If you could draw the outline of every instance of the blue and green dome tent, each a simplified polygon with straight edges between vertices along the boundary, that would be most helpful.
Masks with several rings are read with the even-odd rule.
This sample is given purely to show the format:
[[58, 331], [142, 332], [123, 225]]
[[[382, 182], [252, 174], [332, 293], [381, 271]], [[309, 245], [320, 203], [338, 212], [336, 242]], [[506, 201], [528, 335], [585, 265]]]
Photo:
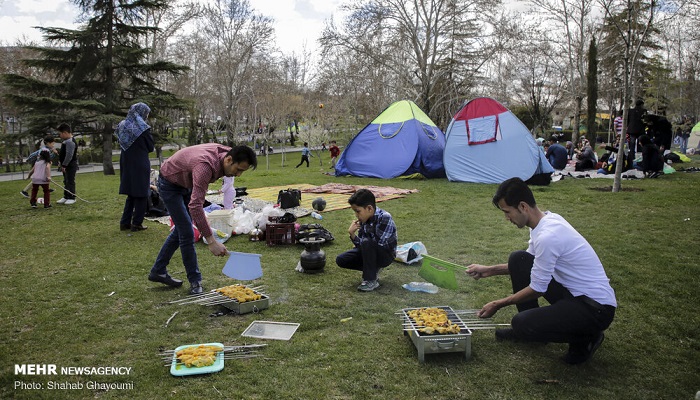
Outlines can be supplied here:
[[436, 178], [445, 177], [445, 170], [443, 164], [443, 153], [445, 145], [445, 135], [416, 104], [408, 100], [401, 100], [390, 105], [354, 137], [340, 156], [335, 168], [335, 176], [351, 175], [361, 177], [391, 178], [419, 173], [428, 178]]

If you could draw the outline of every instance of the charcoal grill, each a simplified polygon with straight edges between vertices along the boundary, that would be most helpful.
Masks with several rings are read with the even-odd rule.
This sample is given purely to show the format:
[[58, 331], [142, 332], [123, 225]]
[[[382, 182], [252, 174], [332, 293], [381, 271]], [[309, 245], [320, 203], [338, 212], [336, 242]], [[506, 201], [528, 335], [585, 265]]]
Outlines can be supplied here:
[[[419, 362], [425, 362], [425, 354], [453, 353], [464, 353], [465, 359], [469, 360], [471, 356], [471, 335], [474, 330], [491, 329], [498, 327], [510, 326], [510, 324], [497, 324], [492, 322], [490, 318], [483, 319], [476, 316], [477, 310], [454, 310], [449, 306], [429, 306], [431, 307], [408, 308], [402, 309], [400, 313], [403, 323], [403, 332], [405, 336], [409, 336], [417, 350]], [[459, 327], [459, 333], [441, 334], [428, 334], [421, 331], [421, 326], [416, 325], [416, 322], [408, 315], [409, 311], [421, 309], [419, 308], [436, 308], [444, 310], [446, 312], [448, 320]], [[460, 315], [468, 315], [467, 320], [463, 319]]]
[[[171, 303], [176, 303], [180, 305], [193, 304], [197, 304], [206, 306], [221, 305], [231, 310], [237, 314], [256, 313], [264, 309], [269, 308], [269, 296], [259, 290], [259, 288], [248, 288], [252, 289], [257, 294], [261, 295], [261, 299], [243, 302], [239, 302], [235, 299], [226, 296], [214, 290], [200, 295], [189, 296], [188, 298], [179, 300], [172, 301]], [[248, 287], [245, 285], [241, 285], [239, 286]]]

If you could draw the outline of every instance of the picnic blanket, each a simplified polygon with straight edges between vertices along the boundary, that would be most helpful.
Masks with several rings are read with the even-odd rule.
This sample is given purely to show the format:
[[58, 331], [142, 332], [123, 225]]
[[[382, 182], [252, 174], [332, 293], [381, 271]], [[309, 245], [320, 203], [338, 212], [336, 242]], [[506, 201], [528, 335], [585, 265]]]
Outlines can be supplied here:
[[[601, 174], [597, 173], [597, 169], [594, 169], [582, 171], [575, 171], [575, 161], [569, 161], [566, 167], [561, 170], [556, 170], [552, 175], [552, 182], [557, 182], [567, 177], [576, 178], [603, 178], [614, 179], [614, 173], [610, 174]], [[644, 178], [644, 173], [640, 170], [631, 169], [622, 173], [622, 179], [640, 179]]]
[[300, 202], [300, 207], [305, 209], [312, 210], [312, 201], [318, 197], [322, 197], [326, 202], [326, 207], [323, 212], [349, 208], [348, 199], [356, 190], [363, 188], [371, 190], [375, 195], [377, 202], [406, 197], [405, 195], [418, 192], [418, 189], [402, 189], [390, 187], [374, 186], [352, 185], [333, 183], [330, 183], [319, 186], [308, 184], [298, 184], [251, 189], [247, 189], [248, 197], [275, 203], [280, 190], [289, 189], [299, 189], [302, 193], [302, 198]]
[[[403, 189], [391, 187], [364, 185], [351, 185], [336, 183], [329, 183], [319, 186], [308, 184], [294, 184], [279, 186], [273, 186], [261, 188], [247, 189], [248, 196], [238, 197], [243, 200], [246, 208], [254, 213], [259, 213], [266, 205], [275, 204], [280, 190], [289, 189], [299, 189], [302, 193], [302, 198], [299, 207], [284, 210], [293, 214], [298, 218], [309, 215], [313, 211], [312, 202], [318, 197], [322, 197], [326, 202], [326, 207], [323, 212], [349, 208], [348, 199], [358, 189], [364, 188], [373, 192], [377, 203], [393, 199], [402, 198], [411, 193], [417, 193], [418, 189]], [[223, 196], [216, 192], [206, 196], [206, 200], [212, 203], [219, 204], [223, 203]], [[169, 225], [169, 216], [157, 218], [145, 218], [147, 219]]]

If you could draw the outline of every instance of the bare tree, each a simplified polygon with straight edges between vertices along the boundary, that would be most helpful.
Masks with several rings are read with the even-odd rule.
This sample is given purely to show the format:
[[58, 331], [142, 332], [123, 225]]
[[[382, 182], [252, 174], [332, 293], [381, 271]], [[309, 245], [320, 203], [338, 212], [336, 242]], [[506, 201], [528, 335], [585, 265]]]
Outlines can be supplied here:
[[510, 49], [504, 58], [511, 65], [513, 80], [519, 84], [514, 89], [513, 97], [521, 104], [525, 106], [531, 119], [535, 123], [532, 129], [533, 137], [539, 134], [543, 136], [551, 121], [551, 112], [562, 102], [566, 80], [558, 66], [558, 60], [551, 56], [554, 52], [551, 43], [547, 40], [541, 28], [535, 27], [530, 27], [525, 29], [517, 29], [518, 35], [516, 41], [518, 45], [516, 49]]
[[211, 62], [209, 66], [211, 74], [215, 79], [214, 90], [217, 94], [221, 103], [219, 111], [223, 116], [226, 126], [227, 139], [231, 142], [236, 142], [235, 134], [238, 118], [238, 108], [250, 76], [253, 57], [257, 53], [265, 52], [270, 44], [274, 31], [271, 18], [255, 13], [248, 0], [216, 0], [213, 4], [205, 7], [205, 18], [202, 22], [201, 31], [211, 42], [209, 47]]
[[[629, 100], [634, 95], [634, 91], [630, 84], [637, 72], [634, 67], [639, 56], [642, 45], [648, 34], [654, 20], [656, 5], [656, 0], [652, 0], [648, 2], [625, 0], [598, 0], [605, 11], [607, 20], [612, 24], [619, 34], [624, 46], [623, 66], [624, 70], [623, 79], [623, 120], [622, 131], [626, 133], [629, 107]], [[621, 138], [616, 159], [620, 161], [616, 163], [614, 182], [612, 192], [619, 192], [621, 187], [621, 178], [625, 155], [624, 149], [625, 145], [623, 138]], [[620, 16], [623, 18], [611, 18], [614, 16]]]
[[572, 141], [577, 142], [579, 134], [580, 117], [582, 108], [582, 103], [585, 96], [585, 83], [587, 66], [586, 47], [593, 34], [594, 18], [592, 11], [594, 0], [530, 0], [548, 27], [547, 38], [556, 50], [556, 55], [560, 61], [562, 69], [562, 74], [566, 79], [566, 89], [567, 95], [573, 106], [573, 124]]
[[494, 19], [487, 13], [500, 3], [495, 0], [413, 0], [409, 1], [393, 0], [358, 0], [344, 7], [349, 13], [342, 30], [330, 24], [322, 35], [321, 43], [324, 51], [341, 51], [351, 54], [374, 68], [383, 67], [383, 85], [389, 87], [392, 101], [402, 97], [412, 99], [432, 118], [437, 118], [433, 109], [444, 103], [458, 101], [478, 69], [483, 65], [489, 54], [488, 25]]

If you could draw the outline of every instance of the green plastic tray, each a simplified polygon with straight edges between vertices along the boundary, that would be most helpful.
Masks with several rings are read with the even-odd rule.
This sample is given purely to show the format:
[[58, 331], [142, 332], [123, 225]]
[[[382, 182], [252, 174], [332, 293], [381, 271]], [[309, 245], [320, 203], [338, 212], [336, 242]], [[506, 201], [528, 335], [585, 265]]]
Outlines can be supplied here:
[[177, 359], [176, 352], [189, 347], [199, 346], [203, 344], [196, 344], [184, 345], [176, 348], [173, 354], [173, 359], [171, 365], [170, 371], [173, 376], [184, 376], [202, 374], [212, 373], [220, 371], [224, 368], [224, 354], [223, 350], [224, 346], [222, 343], [206, 343], [202, 345], [215, 346], [219, 346], [223, 349], [218, 354], [215, 363], [209, 366], [203, 367], [187, 367], [184, 365], [177, 363]]

